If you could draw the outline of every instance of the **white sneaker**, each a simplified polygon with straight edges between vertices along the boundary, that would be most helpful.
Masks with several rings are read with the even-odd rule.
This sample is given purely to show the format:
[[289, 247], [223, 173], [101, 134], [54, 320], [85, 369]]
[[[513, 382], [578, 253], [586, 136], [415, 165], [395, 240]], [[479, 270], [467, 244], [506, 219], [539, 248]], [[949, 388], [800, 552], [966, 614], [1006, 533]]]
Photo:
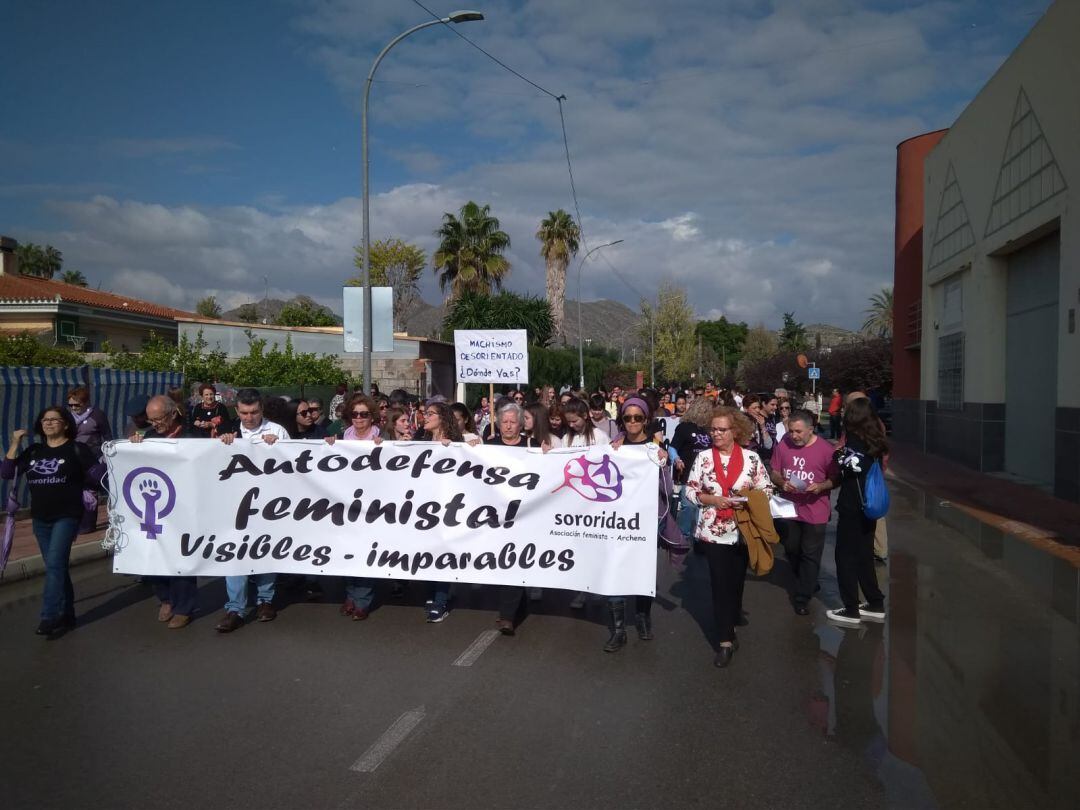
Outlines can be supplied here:
[[841, 624], [853, 626], [857, 626], [861, 625], [861, 617], [849, 614], [846, 608], [827, 610], [826, 613], [828, 620]]
[[586, 604], [587, 594], [584, 592], [577, 592], [570, 602], [569, 607], [575, 610], [580, 610], [584, 608]]
[[884, 610], [878, 611], [870, 610], [867, 603], [862, 603], [859, 607], [861, 617], [866, 620], [878, 622], [884, 622], [886, 614]]

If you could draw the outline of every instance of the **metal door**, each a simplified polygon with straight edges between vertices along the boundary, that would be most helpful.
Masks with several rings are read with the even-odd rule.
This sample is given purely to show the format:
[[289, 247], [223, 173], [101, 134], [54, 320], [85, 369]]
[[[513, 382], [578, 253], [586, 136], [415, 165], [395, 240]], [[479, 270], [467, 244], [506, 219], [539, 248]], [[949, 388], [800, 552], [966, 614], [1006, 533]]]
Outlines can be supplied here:
[[1052, 486], [1054, 475], [1054, 432], [1057, 395], [1058, 319], [1060, 236], [1056, 233], [1009, 255], [1007, 289], [1005, 470], [1043, 486]]

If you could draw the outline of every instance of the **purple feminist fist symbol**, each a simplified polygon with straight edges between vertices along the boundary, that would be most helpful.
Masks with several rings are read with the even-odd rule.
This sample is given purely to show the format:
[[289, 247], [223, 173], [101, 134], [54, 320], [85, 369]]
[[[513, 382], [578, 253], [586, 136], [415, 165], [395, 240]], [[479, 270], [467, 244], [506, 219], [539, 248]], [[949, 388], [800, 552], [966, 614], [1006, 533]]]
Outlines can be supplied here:
[[[133, 470], [125, 477], [122, 488], [124, 498], [131, 511], [142, 520], [139, 527], [149, 540], [157, 539], [163, 528], [157, 521], [170, 513], [174, 507], [176, 497], [175, 488], [171, 480], [164, 472], [152, 467], [140, 467]], [[142, 502], [141, 508], [135, 501], [136, 488], [138, 497]], [[158, 505], [164, 495], [164, 505]]]
[[564, 482], [552, 492], [556, 492], [567, 486], [587, 500], [597, 502], [610, 502], [618, 499], [622, 493], [623, 474], [607, 454], [599, 461], [590, 461], [584, 456], [579, 456], [566, 463], [564, 467]]

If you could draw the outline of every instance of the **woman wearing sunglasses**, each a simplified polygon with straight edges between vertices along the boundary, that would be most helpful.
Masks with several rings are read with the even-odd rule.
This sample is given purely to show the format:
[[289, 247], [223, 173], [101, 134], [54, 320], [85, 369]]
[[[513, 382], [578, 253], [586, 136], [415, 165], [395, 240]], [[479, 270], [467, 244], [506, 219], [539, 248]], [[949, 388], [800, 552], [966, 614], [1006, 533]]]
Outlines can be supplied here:
[[[624, 445], [640, 446], [653, 443], [655, 438], [648, 430], [653, 412], [645, 399], [638, 397], [628, 397], [620, 408], [619, 419], [624, 431], [612, 445], [617, 450]], [[605, 652], [616, 652], [626, 645], [627, 637], [625, 626], [627, 597], [623, 596], [608, 597], [608, 623], [610, 636], [603, 648]], [[640, 640], [647, 641], [653, 639], [651, 616], [653, 597], [635, 594], [635, 624]], [[662, 469], [667, 467], [668, 459], [667, 451], [660, 448], [657, 459]], [[660, 475], [660, 486], [670, 485], [670, 478]]]
[[[342, 422], [348, 425], [342, 432], [340, 439], [347, 441], [381, 441], [380, 430], [375, 424], [378, 418], [378, 405], [373, 398], [361, 393], [355, 393], [344, 402]], [[368, 619], [374, 598], [374, 580], [370, 578], [347, 578], [345, 585], [346, 599], [340, 610], [343, 616], [351, 617], [355, 621], [362, 621]], [[329, 444], [333, 444], [336, 437], [331, 434], [324, 439]]]
[[324, 439], [327, 435], [326, 428], [320, 423], [321, 415], [321, 408], [305, 400], [301, 399], [295, 403], [295, 417], [287, 427], [294, 425], [295, 431], [289, 430], [295, 439]]
[[701, 508], [696, 530], [696, 539], [701, 543], [709, 567], [714, 617], [719, 638], [719, 648], [713, 664], [721, 669], [729, 665], [738, 646], [735, 627], [742, 615], [742, 598], [749, 558], [746, 542], [740, 535], [735, 511], [745, 507], [745, 499], [740, 499], [735, 493], [750, 488], [771, 492], [771, 482], [768, 471], [758, 454], [741, 446], [749, 441], [755, 429], [749, 417], [735, 408], [723, 406], [713, 410], [709, 426], [712, 448], [698, 454], [687, 480], [687, 498]]
[[790, 401], [785, 398], [781, 398], [778, 403], [775, 426], [777, 443], [788, 431], [788, 421], [792, 413], [793, 408]]

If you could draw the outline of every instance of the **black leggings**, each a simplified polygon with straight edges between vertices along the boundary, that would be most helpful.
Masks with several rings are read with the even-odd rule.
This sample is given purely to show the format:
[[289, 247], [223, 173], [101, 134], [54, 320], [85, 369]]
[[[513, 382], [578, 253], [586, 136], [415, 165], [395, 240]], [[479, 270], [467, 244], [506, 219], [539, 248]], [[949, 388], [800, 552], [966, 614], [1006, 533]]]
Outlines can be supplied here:
[[835, 558], [838, 584], [840, 595], [846, 609], [857, 613], [859, 609], [859, 588], [870, 607], [880, 609], [884, 602], [884, 596], [878, 584], [874, 562], [874, 535], [877, 521], [869, 520], [860, 511], [845, 510], [839, 511], [836, 535]]

